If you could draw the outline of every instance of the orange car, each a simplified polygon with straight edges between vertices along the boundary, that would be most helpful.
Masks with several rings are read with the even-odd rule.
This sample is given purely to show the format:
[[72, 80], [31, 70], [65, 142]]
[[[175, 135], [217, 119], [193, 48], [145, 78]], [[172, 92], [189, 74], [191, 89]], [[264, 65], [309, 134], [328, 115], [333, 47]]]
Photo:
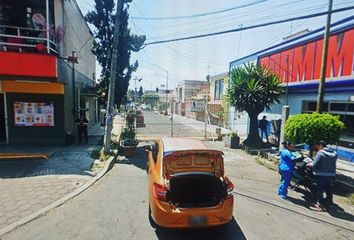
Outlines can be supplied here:
[[234, 186], [230, 180], [226, 177], [224, 172], [223, 155], [221, 151], [213, 150], [209, 150], [201, 141], [182, 138], [161, 138], [156, 140], [154, 145], [149, 150], [148, 162], [149, 182], [149, 218], [152, 226], [157, 225], [162, 227], [171, 228], [205, 227], [221, 225], [228, 223], [232, 217], [234, 200], [233, 195]]

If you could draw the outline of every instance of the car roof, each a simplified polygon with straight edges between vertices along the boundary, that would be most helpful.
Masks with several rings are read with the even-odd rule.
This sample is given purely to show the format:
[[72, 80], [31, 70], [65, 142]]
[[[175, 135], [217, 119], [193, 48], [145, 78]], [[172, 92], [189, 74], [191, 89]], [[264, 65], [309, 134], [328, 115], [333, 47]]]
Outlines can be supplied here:
[[179, 151], [190, 150], [203, 150], [207, 149], [206, 145], [202, 142], [200, 140], [185, 138], [179, 138], [163, 137], [165, 138], [161, 138], [161, 141], [163, 146], [164, 154], [168, 153], [169, 152]]

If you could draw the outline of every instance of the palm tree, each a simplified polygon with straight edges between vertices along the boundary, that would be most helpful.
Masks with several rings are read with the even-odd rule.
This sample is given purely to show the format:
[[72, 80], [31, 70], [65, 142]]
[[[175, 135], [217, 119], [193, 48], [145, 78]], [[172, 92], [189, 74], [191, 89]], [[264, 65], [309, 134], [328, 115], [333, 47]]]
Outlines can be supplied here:
[[241, 66], [232, 70], [230, 75], [230, 85], [227, 91], [228, 100], [230, 105], [235, 107], [236, 110], [241, 111], [246, 111], [250, 119], [250, 123], [249, 134], [247, 138], [242, 144], [253, 147], [260, 147], [264, 144], [258, 133], [258, 115], [265, 109], [269, 109], [274, 104], [280, 102], [284, 95], [285, 90], [280, 81], [279, 76], [273, 73], [269, 67], [252, 64]]

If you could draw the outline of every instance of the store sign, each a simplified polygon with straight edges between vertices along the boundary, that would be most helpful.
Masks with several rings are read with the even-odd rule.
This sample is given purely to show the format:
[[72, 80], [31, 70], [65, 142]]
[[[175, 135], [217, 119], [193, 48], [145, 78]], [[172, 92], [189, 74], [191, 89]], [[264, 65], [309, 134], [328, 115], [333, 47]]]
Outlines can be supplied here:
[[49, 78], [57, 78], [57, 57], [52, 55], [17, 52], [4, 51], [0, 51], [0, 75], [7, 76], [24, 76], [28, 77]]
[[203, 100], [192, 100], [191, 112], [204, 112], [205, 110], [205, 100], [201, 99]]
[[[267, 56], [260, 58], [260, 64], [269, 66], [274, 72], [278, 74], [283, 82], [298, 82], [314, 80], [320, 78], [321, 61], [323, 48], [323, 39], [319, 39], [311, 42]], [[353, 75], [354, 29], [353, 29], [330, 36], [327, 61], [326, 78], [340, 78]]]
[[14, 102], [14, 108], [15, 126], [44, 127], [50, 126], [54, 126], [54, 106], [53, 102]]

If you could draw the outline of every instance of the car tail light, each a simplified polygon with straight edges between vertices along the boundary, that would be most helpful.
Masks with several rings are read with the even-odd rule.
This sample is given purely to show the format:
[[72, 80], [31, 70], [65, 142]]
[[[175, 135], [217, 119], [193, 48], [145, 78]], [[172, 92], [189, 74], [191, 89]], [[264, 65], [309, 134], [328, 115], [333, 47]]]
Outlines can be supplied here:
[[233, 193], [234, 189], [234, 186], [232, 182], [230, 180], [227, 184], [227, 197], [231, 197]]
[[168, 192], [167, 188], [159, 184], [155, 183], [153, 185], [153, 193], [156, 198], [161, 201], [167, 202], [167, 192]]

